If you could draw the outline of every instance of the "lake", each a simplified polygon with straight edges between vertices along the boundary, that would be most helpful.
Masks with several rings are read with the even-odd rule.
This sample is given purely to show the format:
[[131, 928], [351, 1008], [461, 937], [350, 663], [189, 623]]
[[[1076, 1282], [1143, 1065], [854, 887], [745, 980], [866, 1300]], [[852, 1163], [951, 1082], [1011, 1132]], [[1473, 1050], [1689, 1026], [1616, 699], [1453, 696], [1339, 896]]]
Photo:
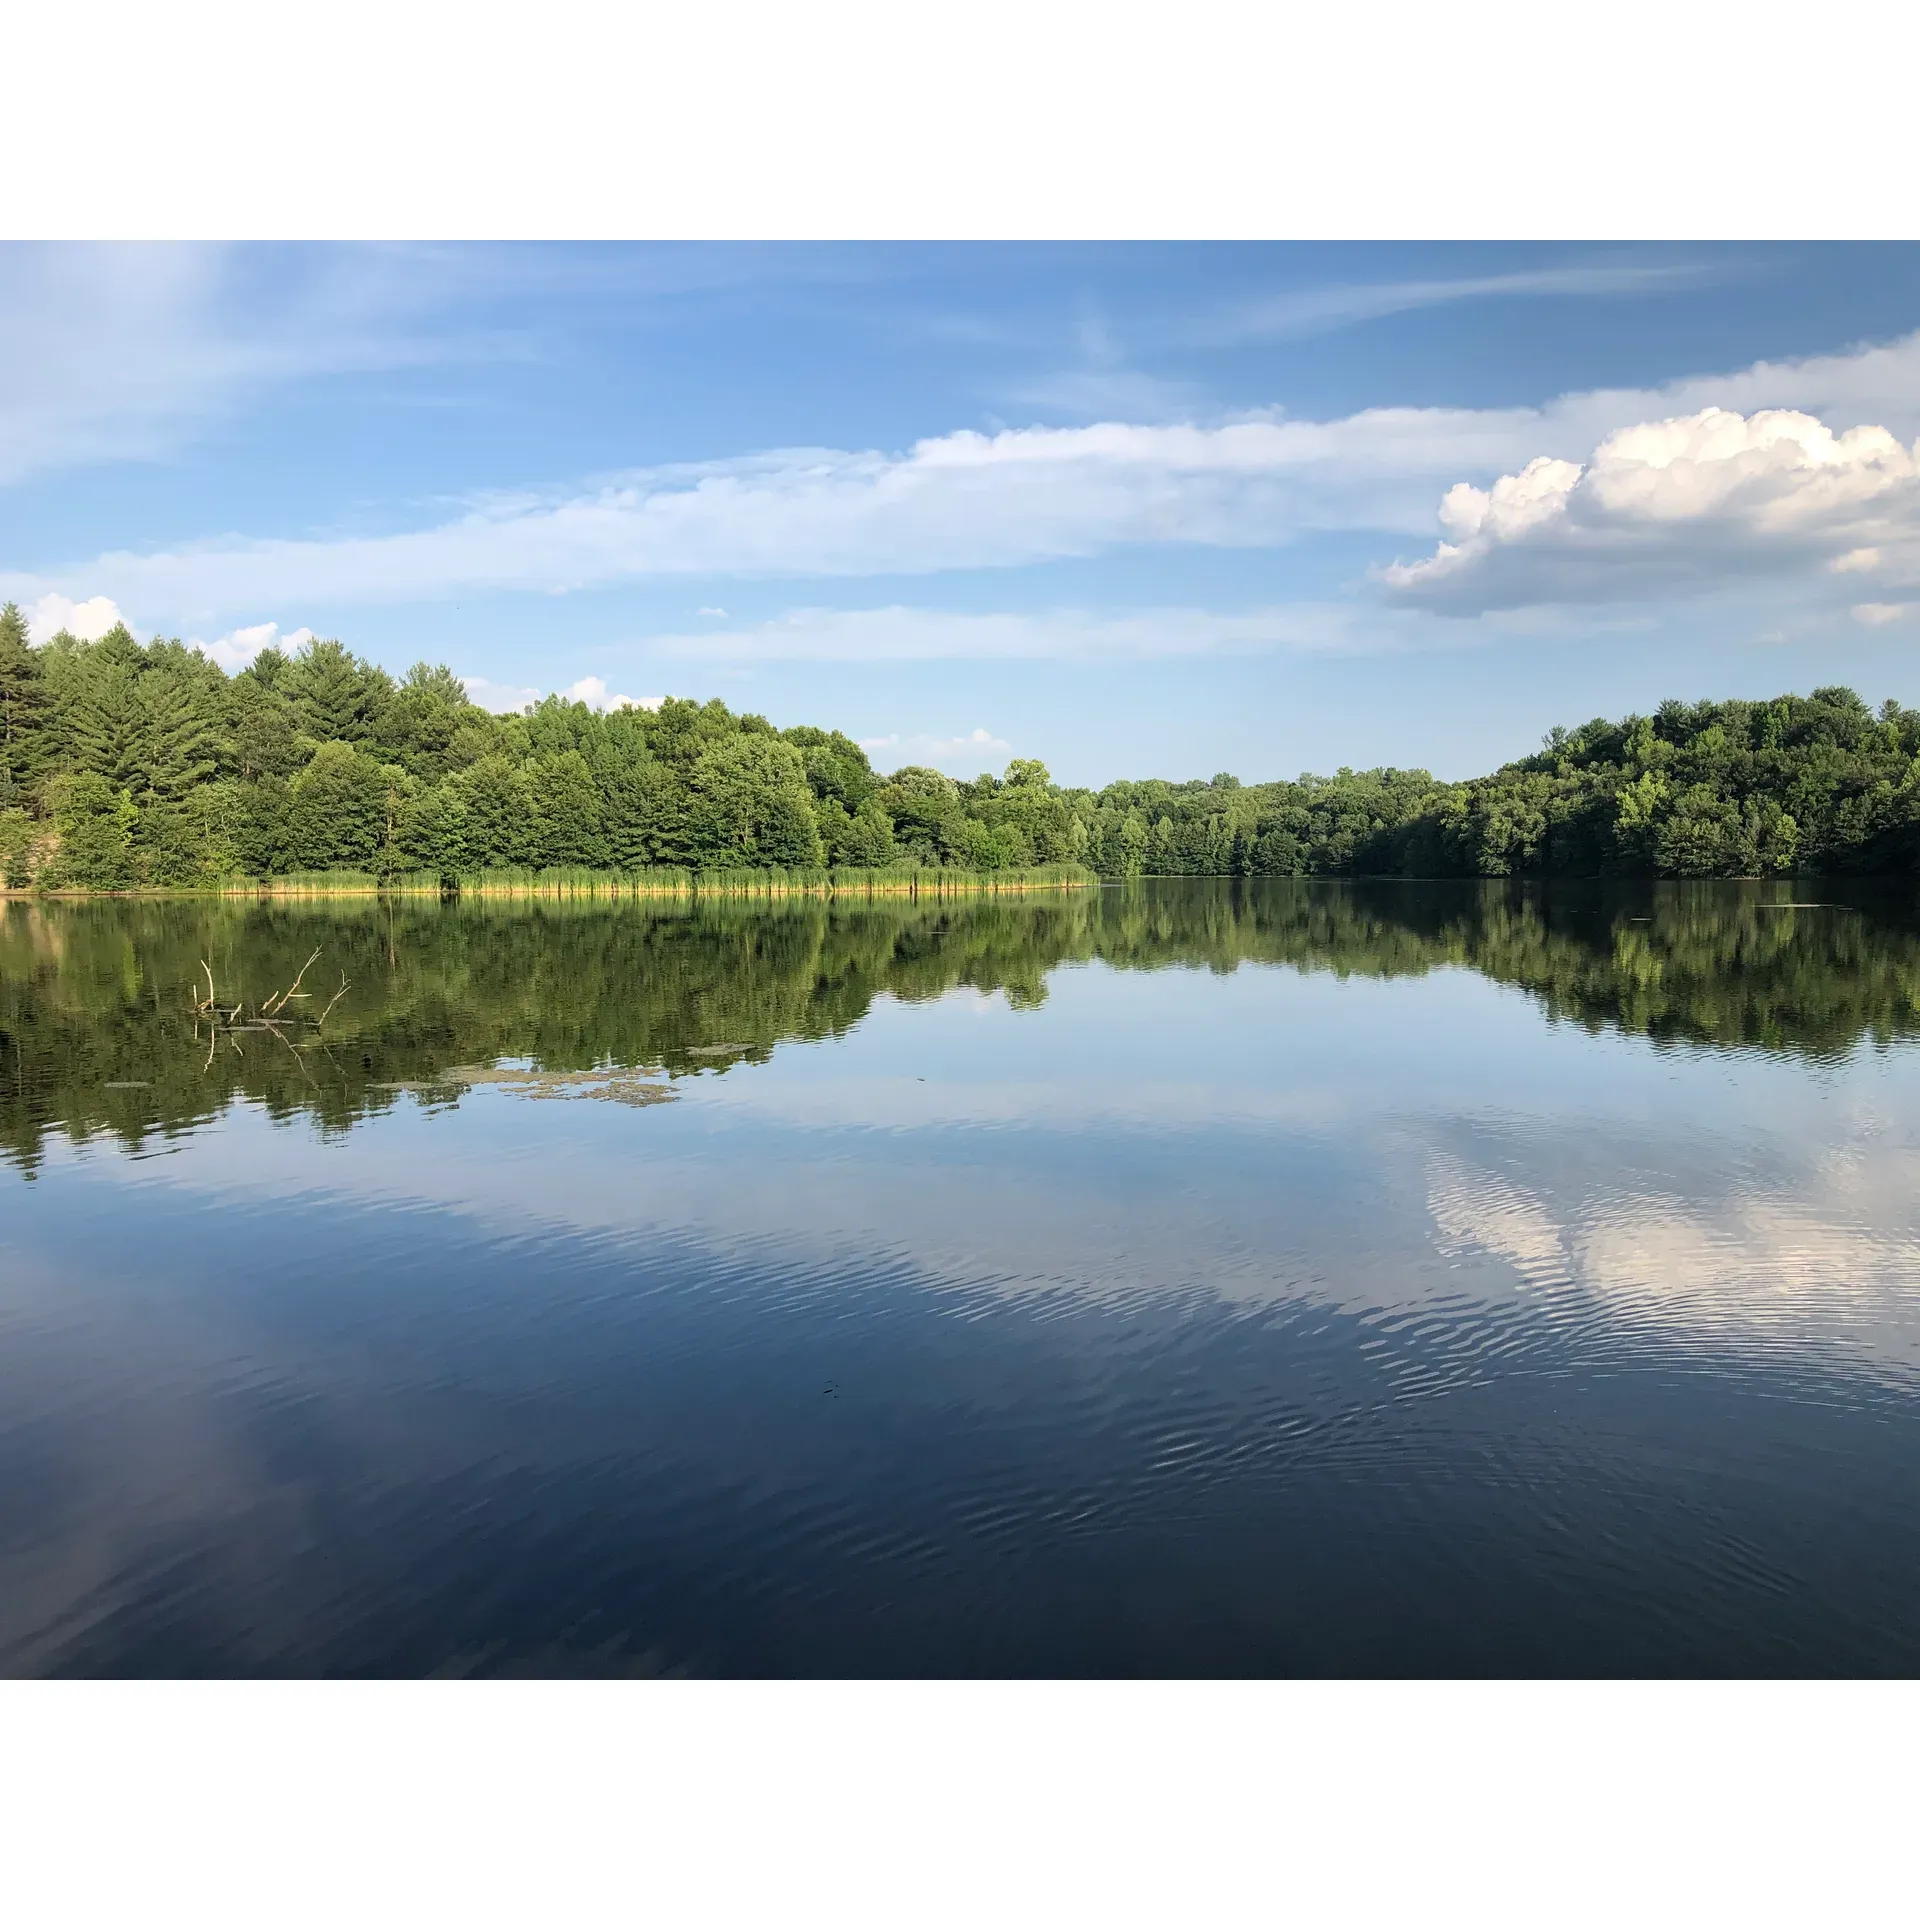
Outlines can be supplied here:
[[0, 1672], [15, 1675], [1913, 1675], [1920, 1658], [1920, 922], [1911, 893], [1755, 882], [1583, 887], [1169, 881], [989, 900], [582, 903], [11, 901], [0, 909]]

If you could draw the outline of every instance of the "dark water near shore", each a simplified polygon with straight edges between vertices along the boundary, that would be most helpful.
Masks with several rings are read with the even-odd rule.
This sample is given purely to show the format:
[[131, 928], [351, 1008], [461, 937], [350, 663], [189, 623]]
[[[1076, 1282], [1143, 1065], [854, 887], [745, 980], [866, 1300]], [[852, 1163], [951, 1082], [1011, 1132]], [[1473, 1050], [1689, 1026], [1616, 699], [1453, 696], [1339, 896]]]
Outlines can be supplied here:
[[[0, 907], [0, 1672], [12, 1674], [1163, 1675], [1916, 1674], [1920, 1660], [1920, 922], [1905, 891], [1831, 895], [1760, 883], [1605, 890], [1177, 882], [1008, 902], [591, 910], [117, 903]], [[320, 949], [286, 1023], [215, 1030], [195, 1000], [257, 1003]]]

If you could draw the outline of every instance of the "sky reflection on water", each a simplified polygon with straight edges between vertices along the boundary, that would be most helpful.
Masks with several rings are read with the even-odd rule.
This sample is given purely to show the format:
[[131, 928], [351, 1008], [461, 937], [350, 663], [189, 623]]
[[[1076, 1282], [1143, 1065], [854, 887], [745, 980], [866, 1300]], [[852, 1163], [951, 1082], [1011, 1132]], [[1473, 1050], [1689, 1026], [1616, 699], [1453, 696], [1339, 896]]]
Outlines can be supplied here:
[[[536, 993], [536, 1023], [497, 983], [538, 975], [571, 924], [514, 923], [509, 959], [452, 920], [389, 930], [390, 977], [321, 1053], [206, 1105], [194, 1082], [169, 1083], [165, 969], [214, 938], [276, 957], [315, 930], [185, 907], [4, 930], [17, 1173], [0, 1199], [0, 1668], [13, 1672], [1364, 1673], [1913, 1672], [1920, 1533], [1902, 1496], [1920, 1459], [1920, 1081], [1898, 1007], [1920, 951], [1901, 914], [1796, 913], [1780, 935], [1736, 888], [1546, 909], [1467, 889], [1408, 913], [1336, 890], [1279, 887], [1260, 900], [1169, 886], [1130, 933], [1117, 900], [938, 931], [909, 913], [840, 937], [816, 918], [659, 929], [603, 966], [605, 1001]], [[395, 1094], [378, 1086], [473, 1057], [480, 1006], [492, 1056], [578, 1069], [587, 1054], [671, 1070], [669, 1105], [526, 1099], [506, 1086]], [[1646, 924], [1667, 935], [1665, 1021], [1728, 1020], [1757, 1040], [1655, 1042], [1616, 982]], [[110, 1044], [82, 1089], [35, 1037], [77, 1027]], [[149, 1097], [174, 1130], [99, 1131], [108, 1103]], [[1622, 998], [1617, 1021], [1549, 1018], [1569, 992]], [[926, 960], [944, 938], [975, 959]]]

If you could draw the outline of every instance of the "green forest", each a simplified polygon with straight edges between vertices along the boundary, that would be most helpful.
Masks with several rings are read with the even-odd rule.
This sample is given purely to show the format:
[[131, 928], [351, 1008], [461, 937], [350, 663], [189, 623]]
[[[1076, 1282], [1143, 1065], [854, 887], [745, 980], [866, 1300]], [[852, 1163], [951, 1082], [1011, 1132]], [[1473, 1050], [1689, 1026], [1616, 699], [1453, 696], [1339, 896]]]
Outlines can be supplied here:
[[289, 655], [270, 648], [234, 675], [177, 639], [139, 643], [123, 626], [92, 642], [63, 634], [36, 648], [17, 606], [0, 610], [0, 878], [8, 887], [98, 891], [207, 888], [327, 872], [458, 881], [503, 870], [637, 873], [943, 870], [954, 875], [1076, 871], [1104, 876], [1683, 877], [1914, 872], [1920, 850], [1920, 713], [1888, 700], [1877, 712], [1845, 687], [1763, 701], [1665, 702], [1654, 714], [1553, 729], [1537, 751], [1482, 777], [1454, 783], [1394, 767], [1245, 785], [1224, 772], [1207, 781], [1118, 781], [1099, 791], [1059, 787], [1037, 759], [965, 781], [916, 765], [883, 773], [844, 732], [774, 725], [711, 700], [600, 712], [556, 697], [505, 717], [476, 706], [449, 667], [418, 664], [401, 680], [327, 639]]

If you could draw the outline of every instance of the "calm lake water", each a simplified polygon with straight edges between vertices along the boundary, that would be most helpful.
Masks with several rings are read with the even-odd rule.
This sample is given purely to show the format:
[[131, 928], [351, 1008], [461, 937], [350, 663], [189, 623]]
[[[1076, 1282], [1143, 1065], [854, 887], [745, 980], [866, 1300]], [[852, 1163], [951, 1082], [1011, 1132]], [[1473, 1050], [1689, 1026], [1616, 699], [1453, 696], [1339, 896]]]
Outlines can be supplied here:
[[[1816, 896], [1772, 883], [1601, 889], [1171, 882], [1004, 902], [704, 908], [12, 902], [0, 909], [0, 1671], [18, 1675], [1913, 1675], [1920, 1658], [1920, 923], [1905, 892]], [[259, 1004], [316, 951], [292, 1025], [215, 1031], [197, 1000]]]

